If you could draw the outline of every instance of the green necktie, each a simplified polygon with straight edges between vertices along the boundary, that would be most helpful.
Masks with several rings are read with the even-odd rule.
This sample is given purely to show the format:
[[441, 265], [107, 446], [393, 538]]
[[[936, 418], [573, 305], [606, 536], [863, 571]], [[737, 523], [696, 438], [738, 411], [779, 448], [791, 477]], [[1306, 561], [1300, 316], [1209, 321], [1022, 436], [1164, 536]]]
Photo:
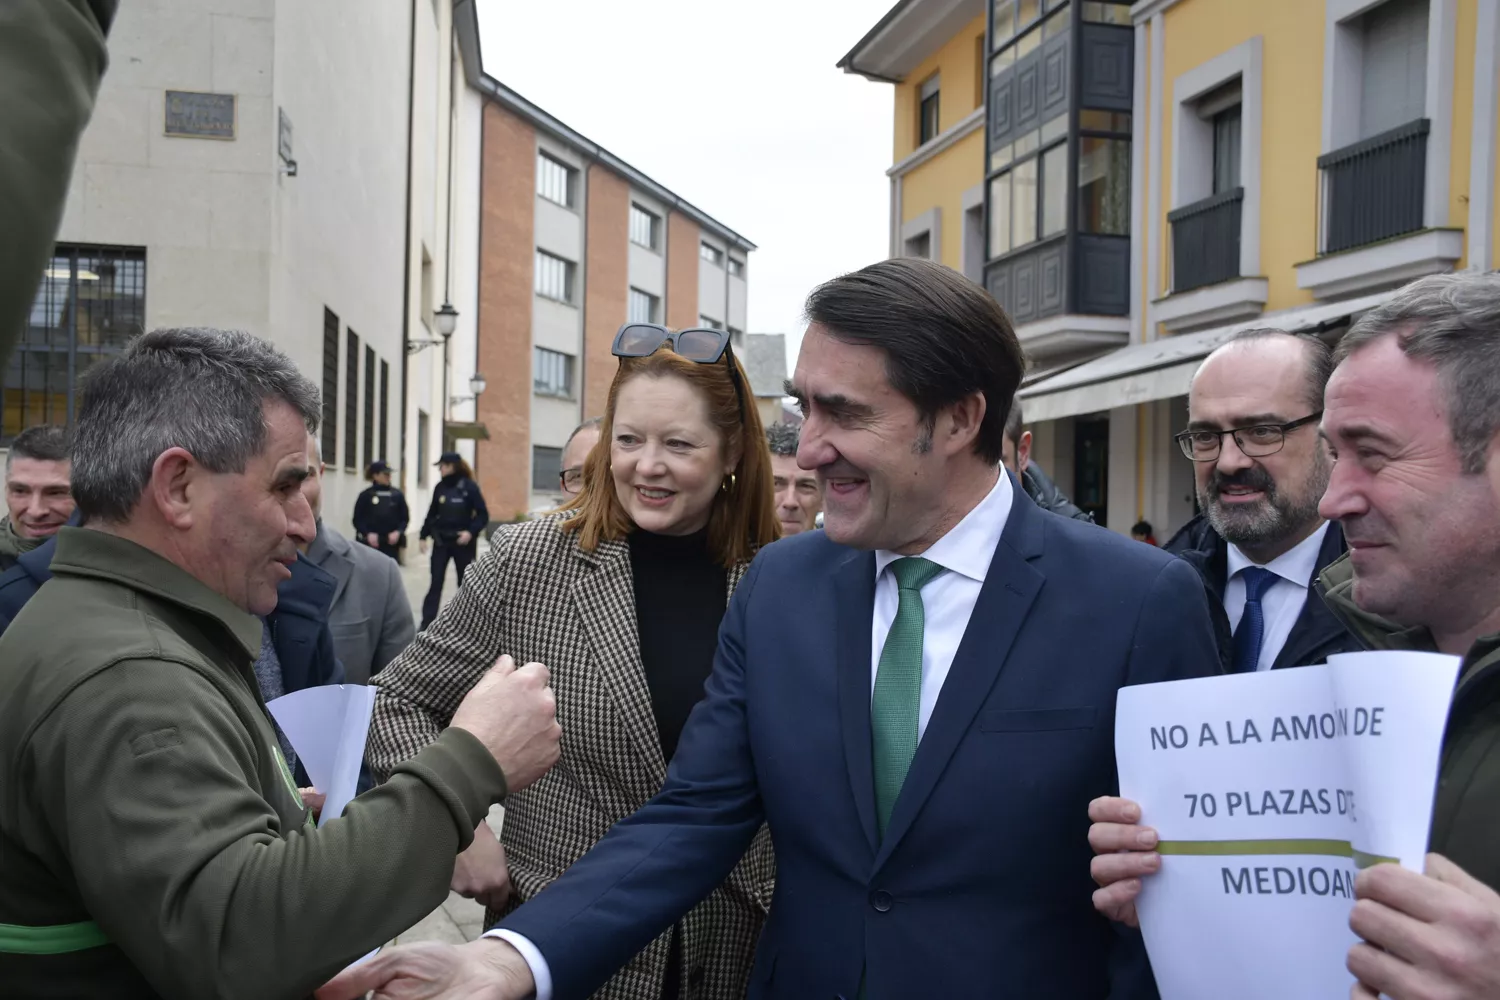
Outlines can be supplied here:
[[918, 744], [923, 642], [925, 616], [920, 590], [944, 569], [940, 565], [921, 558], [904, 558], [889, 564], [898, 586], [899, 605], [880, 656], [871, 709], [874, 781], [879, 832], [883, 836]]

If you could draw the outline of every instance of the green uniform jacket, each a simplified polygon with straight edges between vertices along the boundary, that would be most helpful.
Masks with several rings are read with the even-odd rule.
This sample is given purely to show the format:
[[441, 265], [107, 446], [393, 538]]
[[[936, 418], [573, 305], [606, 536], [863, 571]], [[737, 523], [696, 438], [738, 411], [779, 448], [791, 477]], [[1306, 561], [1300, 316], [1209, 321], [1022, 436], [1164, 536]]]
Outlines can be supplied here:
[[343, 816], [315, 830], [281, 755], [251, 667], [261, 642], [261, 623], [159, 555], [121, 538], [85, 529], [63, 528], [51, 567], [54, 576], [27, 605], [0, 642], [0, 995], [96, 998], [303, 998], [350, 962], [410, 927], [445, 900], [455, 858], [506, 786], [502, 772], [481, 743], [466, 731], [450, 729], [377, 788], [350, 802]]
[[[1494, 889], [1500, 890], [1500, 634], [1479, 638], [1465, 657], [1451, 706], [1443, 747], [1429, 849], [1445, 856]], [[1347, 555], [1327, 567], [1319, 578], [1324, 599], [1331, 609], [1368, 648], [1437, 652], [1431, 633], [1425, 628], [1404, 629], [1358, 608], [1352, 600], [1353, 571]]]
[[119, 0], [0, 0], [0, 235], [0, 367], [5, 363], [24, 325], [60, 224], [80, 136], [90, 117], [107, 60], [105, 39]]

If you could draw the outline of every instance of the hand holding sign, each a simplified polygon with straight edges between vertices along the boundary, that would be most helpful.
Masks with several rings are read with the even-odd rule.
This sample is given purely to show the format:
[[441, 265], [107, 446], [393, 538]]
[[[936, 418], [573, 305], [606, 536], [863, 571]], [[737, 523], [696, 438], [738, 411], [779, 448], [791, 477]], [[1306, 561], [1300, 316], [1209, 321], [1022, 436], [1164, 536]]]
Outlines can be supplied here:
[[[1120, 691], [1115, 744], [1124, 799], [1095, 801], [1091, 842], [1098, 852], [1131, 851], [1095, 857], [1096, 906], [1126, 922], [1137, 911], [1163, 1000], [1209, 996], [1227, 1000], [1271, 996], [1293, 1000], [1344, 996], [1353, 984], [1343, 960], [1356, 941], [1348, 925], [1358, 872], [1382, 860], [1418, 868], [1425, 853], [1441, 738], [1459, 661], [1434, 655], [1384, 652], [1333, 657], [1326, 666], [1141, 686]], [[1141, 840], [1158, 834], [1154, 855]]]

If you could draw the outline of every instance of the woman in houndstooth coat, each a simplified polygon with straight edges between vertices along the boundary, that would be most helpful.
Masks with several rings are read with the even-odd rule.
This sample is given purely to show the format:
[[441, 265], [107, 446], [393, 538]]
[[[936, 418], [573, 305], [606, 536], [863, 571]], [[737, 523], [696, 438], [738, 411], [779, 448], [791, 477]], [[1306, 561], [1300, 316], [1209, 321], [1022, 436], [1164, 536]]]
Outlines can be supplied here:
[[[371, 681], [378, 689], [367, 758], [381, 776], [438, 737], [466, 692], [502, 654], [549, 667], [562, 731], [561, 759], [548, 775], [507, 799], [499, 851], [482, 823], [473, 846], [460, 857], [454, 886], [488, 903], [486, 926], [545, 888], [623, 819], [660, 790], [686, 714], [702, 696], [724, 607], [756, 550], [778, 537], [767, 448], [756, 409], [744, 399], [745, 377], [726, 340], [712, 363], [684, 340], [685, 359], [664, 329], [657, 349], [621, 358], [596, 446], [586, 462], [584, 491], [557, 515], [504, 528], [470, 570], [456, 598], [412, 645]], [[745, 995], [757, 940], [771, 900], [775, 864], [765, 828], [721, 887], [623, 968], [596, 996], [599, 1000], [737, 1000]], [[483, 893], [473, 891], [475, 870], [499, 867], [501, 883], [508, 863], [509, 887]]]

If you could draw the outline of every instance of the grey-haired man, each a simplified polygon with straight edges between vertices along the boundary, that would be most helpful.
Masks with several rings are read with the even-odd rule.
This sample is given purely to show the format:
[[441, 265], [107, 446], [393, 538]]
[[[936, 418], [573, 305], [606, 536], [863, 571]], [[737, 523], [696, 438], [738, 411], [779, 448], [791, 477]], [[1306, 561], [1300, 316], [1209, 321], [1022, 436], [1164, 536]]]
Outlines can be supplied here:
[[253, 672], [266, 616], [315, 521], [302, 485], [309, 474], [307, 440], [320, 415], [319, 393], [286, 356], [248, 334], [170, 329], [146, 335], [90, 373], [78, 413], [72, 486], [87, 527], [60, 531], [48, 582], [0, 640], [0, 859], [0, 924], [6, 925], [0, 968], [7, 995], [120, 998], [304, 996], [338, 969], [417, 921], [445, 897], [455, 857], [493, 802], [539, 777], [557, 758], [559, 733], [545, 667], [500, 663], [470, 693], [437, 743], [400, 768], [387, 784], [353, 801], [339, 822], [315, 829], [283, 756]]

